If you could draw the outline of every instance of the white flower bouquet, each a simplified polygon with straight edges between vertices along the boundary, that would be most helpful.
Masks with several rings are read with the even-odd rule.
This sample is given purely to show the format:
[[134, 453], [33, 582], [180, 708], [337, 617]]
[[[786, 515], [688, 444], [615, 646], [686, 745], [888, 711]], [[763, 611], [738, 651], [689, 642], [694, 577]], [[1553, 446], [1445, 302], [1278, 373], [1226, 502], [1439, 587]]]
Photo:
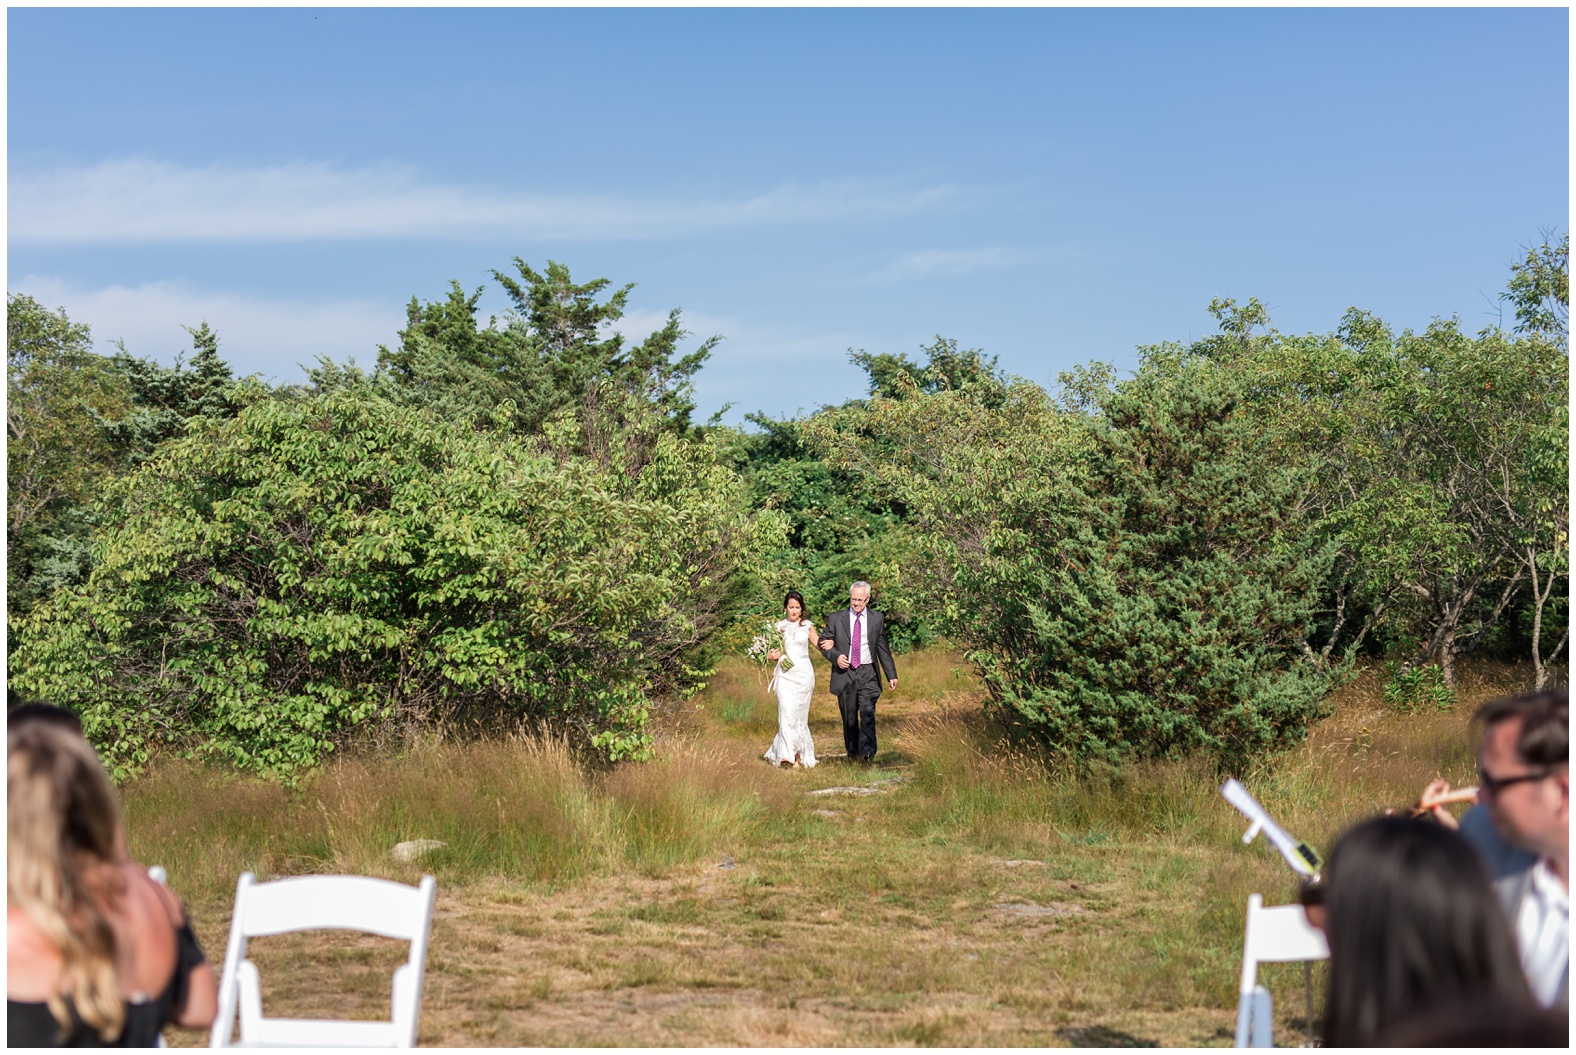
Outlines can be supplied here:
[[747, 656], [761, 662], [770, 662], [768, 653], [774, 649], [784, 652], [780, 662], [782, 671], [791, 670], [795, 663], [787, 655], [782, 633], [775, 624], [768, 624], [754, 635], [746, 652]]

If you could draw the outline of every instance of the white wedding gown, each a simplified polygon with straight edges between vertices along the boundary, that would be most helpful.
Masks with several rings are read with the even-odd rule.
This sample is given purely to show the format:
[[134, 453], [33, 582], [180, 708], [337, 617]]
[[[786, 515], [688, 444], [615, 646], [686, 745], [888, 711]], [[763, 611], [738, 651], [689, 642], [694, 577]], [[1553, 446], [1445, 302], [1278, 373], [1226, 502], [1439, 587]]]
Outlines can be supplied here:
[[794, 662], [791, 669], [783, 671], [779, 662], [772, 682], [778, 701], [779, 728], [776, 737], [764, 757], [774, 765], [797, 760], [806, 767], [814, 767], [816, 763], [813, 741], [808, 725], [808, 717], [815, 681], [808, 649], [814, 627], [807, 621], [797, 625], [781, 619], [775, 626], [783, 632], [786, 656]]

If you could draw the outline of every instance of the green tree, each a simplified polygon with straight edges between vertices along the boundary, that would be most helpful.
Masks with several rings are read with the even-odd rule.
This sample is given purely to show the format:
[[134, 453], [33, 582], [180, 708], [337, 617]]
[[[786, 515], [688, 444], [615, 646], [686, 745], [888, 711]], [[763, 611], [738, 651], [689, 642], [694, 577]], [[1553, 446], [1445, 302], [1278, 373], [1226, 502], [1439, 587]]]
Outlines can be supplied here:
[[[904, 585], [900, 571], [914, 557], [916, 543], [903, 502], [887, 491], [879, 491], [868, 476], [828, 465], [804, 442], [802, 420], [775, 420], [755, 413], [746, 419], [761, 430], [753, 434], [733, 433], [728, 446], [734, 466], [748, 479], [752, 501], [759, 508], [778, 510], [788, 518], [788, 538], [759, 594], [759, 607], [740, 614], [747, 622], [776, 610], [784, 590], [791, 586], [803, 592], [813, 619], [845, 605], [849, 585], [858, 579], [872, 582], [894, 647], [900, 651], [927, 644], [936, 637], [934, 622]], [[922, 365], [902, 355], [850, 352], [850, 359], [866, 371], [872, 397], [902, 398], [911, 393], [959, 392], [976, 402], [999, 405], [1007, 381], [978, 349], [959, 350], [957, 341], [939, 336], [922, 350], [927, 360]], [[857, 431], [868, 407], [866, 401], [857, 399], [820, 413], [838, 420], [841, 428]]]
[[1529, 569], [1547, 585], [1552, 551], [1562, 548], [1568, 496], [1552, 474], [1564, 476], [1566, 357], [1547, 341], [1515, 338], [1495, 328], [1467, 336], [1454, 320], [1437, 320], [1421, 333], [1392, 334], [1379, 320], [1353, 311], [1342, 324], [1341, 336], [1351, 349], [1352, 378], [1343, 407], [1352, 467], [1348, 491], [1329, 516], [1354, 560], [1354, 573], [1370, 600], [1389, 605], [1387, 637], [1406, 647], [1405, 667], [1436, 661], [1453, 687], [1456, 657], [1481, 647], [1526, 584]]
[[94, 520], [91, 504], [108, 480], [144, 459], [161, 443], [184, 432], [188, 419], [197, 416], [223, 417], [233, 413], [226, 396], [235, 379], [218, 352], [218, 339], [205, 322], [190, 332], [195, 350], [189, 367], [178, 354], [173, 369], [131, 355], [117, 341], [118, 353], [107, 358], [92, 353], [89, 328], [71, 323], [63, 310], [50, 314], [25, 294], [8, 299], [9, 366], [8, 471], [11, 483], [8, 542], [8, 616], [23, 617], [41, 597], [62, 585], [81, 582], [90, 566], [89, 537]]
[[1198, 357], [1250, 376], [1247, 404], [1283, 440], [1283, 458], [1303, 464], [1314, 481], [1307, 498], [1316, 512], [1320, 538], [1338, 549], [1317, 627], [1322, 642], [1303, 643], [1307, 655], [1321, 665], [1352, 654], [1372, 631], [1399, 653], [1403, 669], [1437, 662], [1447, 683], [1453, 684], [1455, 659], [1500, 637], [1504, 617], [1526, 599], [1535, 606], [1531, 621], [1541, 627], [1539, 594], [1557, 577], [1568, 503], [1564, 481], [1567, 358], [1546, 334], [1515, 336], [1493, 329], [1470, 337], [1452, 320], [1438, 320], [1423, 332], [1395, 334], [1381, 319], [1357, 309], [1347, 312], [1335, 334], [1294, 336], [1276, 332], [1261, 304], [1251, 299], [1245, 306], [1221, 300], [1211, 304], [1222, 330], [1186, 348], [1167, 345], [1164, 353], [1179, 362]]
[[9, 615], [25, 614], [48, 590], [78, 574], [76, 552], [90, 527], [83, 508], [114, 469], [118, 460], [115, 446], [100, 424], [126, 415], [133, 395], [112, 362], [93, 353], [89, 327], [71, 322], [64, 308], [52, 313], [26, 294], [10, 294], [7, 299], [8, 315], [7, 481], [8, 493], [7, 577]]
[[172, 367], [131, 355], [122, 342], [116, 342], [118, 351], [111, 361], [130, 387], [131, 405], [127, 414], [119, 420], [104, 420], [100, 424], [125, 464], [135, 465], [146, 459], [160, 443], [183, 434], [189, 420], [195, 417], [225, 418], [236, 412], [229, 395], [236, 381], [231, 368], [219, 354], [219, 339], [205, 320], [196, 328], [184, 327], [194, 343], [190, 363], [179, 352]]
[[1525, 258], [1514, 265], [1504, 298], [1514, 306], [1516, 318], [1515, 333], [1545, 336], [1564, 349], [1568, 348], [1569, 326], [1569, 233], [1563, 233], [1556, 242], [1551, 232], [1545, 232], [1544, 241], [1537, 247], [1528, 249]]
[[[505, 411], [518, 433], [533, 434], [559, 409], [580, 405], [588, 391], [605, 381], [656, 408], [676, 429], [688, 429], [694, 408], [693, 378], [720, 339], [713, 337], [683, 356], [677, 348], [686, 335], [678, 310], [671, 312], [665, 326], [631, 347], [614, 327], [623, 316], [632, 285], [623, 286], [602, 299], [610, 284], [605, 278], [577, 285], [564, 265], [550, 261], [544, 274], [515, 258], [516, 276], [494, 270], [493, 275], [513, 304], [502, 325], [494, 317], [482, 328], [477, 316], [482, 287], [469, 295], [455, 282], [446, 299], [424, 303], [413, 297], [398, 348], [379, 347], [379, 376], [394, 386], [385, 395], [430, 407], [441, 413], [491, 417]], [[311, 374], [320, 387], [350, 381], [341, 368], [323, 363]]]
[[[515, 439], [356, 391], [278, 400], [253, 384], [233, 420], [202, 419], [109, 490], [88, 582], [56, 593], [30, 616], [11, 673], [18, 687], [78, 709], [88, 734], [119, 774], [132, 773], [163, 746], [290, 777], [357, 735], [406, 731], [436, 722], [508, 723], [532, 715], [566, 723], [610, 759], [643, 757], [649, 750], [648, 708], [694, 688], [702, 676], [696, 653], [726, 615], [732, 581], [753, 555], [771, 545], [776, 520], [749, 516], [712, 443], [679, 437], [654, 413], [638, 428], [638, 407], [609, 415], [568, 409], [549, 424], [545, 453]], [[605, 403], [620, 395], [604, 383]]]
[[1550, 649], [1544, 650], [1545, 613], [1555, 596], [1556, 582], [1569, 583], [1569, 419], [1568, 388], [1569, 300], [1569, 232], [1554, 241], [1551, 234], [1514, 267], [1505, 295], [1516, 307], [1516, 332], [1529, 338], [1519, 346], [1532, 370], [1516, 371], [1516, 426], [1526, 441], [1513, 446], [1514, 464], [1502, 459], [1488, 475], [1489, 489], [1509, 520], [1514, 551], [1528, 578], [1531, 595], [1530, 646], [1538, 689], [1549, 681], [1548, 666], [1568, 644], [1568, 619], [1561, 621], [1559, 636]]
[[931, 344], [920, 349], [927, 356], [924, 366], [901, 354], [882, 353], [878, 354], [850, 350], [850, 360], [867, 372], [870, 395], [898, 399], [910, 391], [928, 394], [944, 391], [962, 390], [967, 386], [984, 386], [996, 394], [1007, 379], [996, 368], [997, 356], [986, 358], [979, 349], [959, 349], [957, 341], [937, 334]]
[[[477, 323], [477, 306], [485, 286], [468, 295], [455, 281], [446, 299], [424, 303], [413, 297], [407, 309], [407, 327], [399, 333], [400, 343], [396, 349], [379, 346], [377, 381], [392, 382], [381, 386], [381, 395], [429, 407], [444, 416], [469, 416], [506, 407], [517, 410], [522, 425], [538, 426], [555, 403], [545, 388], [546, 376], [517, 335], [498, 328], [495, 318], [484, 328]], [[360, 379], [359, 372], [345, 376], [332, 362], [322, 361], [309, 375], [319, 388], [337, 387]], [[545, 406], [539, 406], [534, 399], [546, 394]]]
[[[1263, 304], [1253, 297], [1244, 304], [1225, 298], [1212, 300], [1208, 310], [1219, 322], [1219, 331], [1188, 346], [1172, 343], [1145, 349], [1146, 356], [1176, 365], [1197, 362], [1228, 370], [1244, 379], [1243, 411], [1255, 417], [1267, 434], [1277, 438], [1279, 457], [1307, 472], [1309, 484], [1303, 500], [1314, 522], [1312, 545], [1334, 547], [1336, 557], [1321, 593], [1322, 602], [1308, 631], [1297, 643], [1302, 655], [1320, 669], [1342, 669], [1382, 624], [1392, 606], [1396, 583], [1367, 575], [1344, 533], [1342, 511], [1367, 489], [1369, 481], [1361, 451], [1370, 410], [1363, 401], [1370, 389], [1370, 369], [1378, 360], [1361, 358], [1352, 345], [1333, 334], [1286, 335], [1276, 330]], [[1085, 376], [1063, 377], [1076, 394], [1066, 398], [1070, 408], [1097, 408], [1114, 386], [1114, 374], [1104, 363]]]
[[893, 505], [870, 497], [868, 486], [828, 467], [818, 459], [804, 458], [753, 464], [747, 480], [753, 504], [783, 514], [787, 531], [784, 546], [774, 555], [760, 608], [741, 614], [748, 620], [776, 612], [786, 588], [798, 589], [804, 595], [812, 619], [819, 620], [827, 613], [846, 605], [848, 587], [858, 579], [874, 583], [878, 605], [886, 616], [892, 646], [900, 652], [924, 645], [934, 639], [934, 628], [897, 588], [894, 571], [901, 564], [906, 551], [902, 517]]

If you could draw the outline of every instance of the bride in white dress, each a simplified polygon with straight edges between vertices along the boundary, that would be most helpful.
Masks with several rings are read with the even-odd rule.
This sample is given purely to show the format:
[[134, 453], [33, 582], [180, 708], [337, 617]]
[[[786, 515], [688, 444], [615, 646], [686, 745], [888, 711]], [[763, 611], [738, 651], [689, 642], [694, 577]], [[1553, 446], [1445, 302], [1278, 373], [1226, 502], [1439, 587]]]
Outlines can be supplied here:
[[789, 591], [785, 599], [785, 618], [775, 625], [783, 634], [787, 657], [793, 662], [791, 668], [785, 671], [780, 668], [784, 651], [772, 649], [767, 658], [778, 662], [771, 685], [775, 690], [778, 702], [779, 727], [776, 737], [763, 757], [773, 764], [788, 768], [797, 764], [808, 768], [816, 765], [813, 740], [808, 726], [808, 716], [815, 680], [809, 654], [809, 642], [814, 639], [815, 626], [803, 617], [805, 600], [797, 591]]

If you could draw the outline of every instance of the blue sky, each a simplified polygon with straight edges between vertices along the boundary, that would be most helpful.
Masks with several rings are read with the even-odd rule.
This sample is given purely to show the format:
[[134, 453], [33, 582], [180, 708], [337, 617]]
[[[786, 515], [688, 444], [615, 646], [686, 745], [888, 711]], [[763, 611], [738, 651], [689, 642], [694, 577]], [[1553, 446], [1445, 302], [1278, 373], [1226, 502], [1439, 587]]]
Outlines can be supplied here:
[[677, 306], [697, 337], [725, 337], [697, 380], [701, 418], [722, 406], [783, 416], [864, 394], [847, 349], [914, 354], [937, 333], [999, 356], [1002, 368], [1049, 386], [1070, 365], [1099, 358], [1133, 366], [1136, 346], [1209, 334], [1211, 297], [1261, 298], [1282, 331], [1329, 331], [1353, 304], [1414, 329], [1454, 312], [1473, 330], [1488, 323], [1518, 248], [1568, 224], [1569, 33], [1566, 9], [1024, 10], [11, 9], [8, 13], [8, 291], [31, 293], [138, 354], [168, 361], [189, 342], [179, 327], [207, 319], [236, 370], [292, 381], [317, 354], [372, 364], [378, 342], [394, 344], [408, 300], [486, 284], [485, 312], [506, 308], [489, 270], [561, 260], [577, 278], [635, 282], [625, 333], [640, 338]]

